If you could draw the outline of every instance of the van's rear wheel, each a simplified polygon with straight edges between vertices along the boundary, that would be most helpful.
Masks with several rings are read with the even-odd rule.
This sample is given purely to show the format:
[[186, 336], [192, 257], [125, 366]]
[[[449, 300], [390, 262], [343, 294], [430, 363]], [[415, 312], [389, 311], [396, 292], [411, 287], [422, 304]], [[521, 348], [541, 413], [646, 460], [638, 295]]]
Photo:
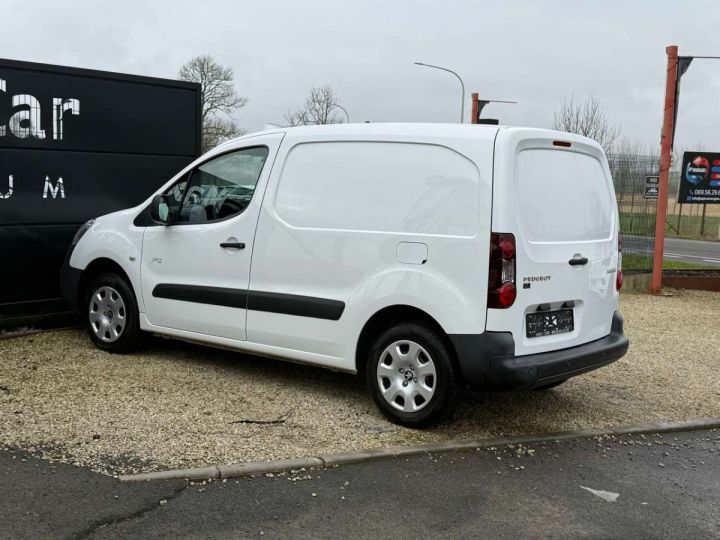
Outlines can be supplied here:
[[87, 314], [87, 328], [89, 336], [96, 346], [104, 350], [115, 352], [127, 352], [137, 347], [141, 339], [141, 331], [139, 327], [139, 315], [136, 299], [128, 283], [121, 277], [113, 273], [105, 273], [94, 279], [87, 292], [86, 302]]
[[451, 354], [441, 336], [433, 329], [423, 323], [405, 323], [389, 329], [378, 338], [371, 349], [367, 367], [367, 379], [369, 390], [376, 404], [387, 418], [395, 423], [409, 427], [421, 428], [436, 423], [449, 414], [455, 405], [459, 384]]

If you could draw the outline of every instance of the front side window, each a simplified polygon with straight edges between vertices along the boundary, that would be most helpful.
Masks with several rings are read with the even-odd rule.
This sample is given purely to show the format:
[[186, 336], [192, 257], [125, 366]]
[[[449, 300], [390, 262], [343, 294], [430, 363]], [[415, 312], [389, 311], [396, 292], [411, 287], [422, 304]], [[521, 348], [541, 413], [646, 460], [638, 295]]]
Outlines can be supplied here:
[[267, 157], [268, 147], [255, 147], [228, 153], [204, 163], [191, 172], [185, 187], [182, 180], [177, 186], [182, 198], [182, 205], [175, 223], [205, 223], [225, 219], [243, 212], [250, 203], [258, 180]]
[[178, 216], [185, 191], [187, 187], [188, 179], [191, 173], [187, 173], [182, 179], [174, 184], [163, 194], [167, 196], [168, 207], [173, 212]]

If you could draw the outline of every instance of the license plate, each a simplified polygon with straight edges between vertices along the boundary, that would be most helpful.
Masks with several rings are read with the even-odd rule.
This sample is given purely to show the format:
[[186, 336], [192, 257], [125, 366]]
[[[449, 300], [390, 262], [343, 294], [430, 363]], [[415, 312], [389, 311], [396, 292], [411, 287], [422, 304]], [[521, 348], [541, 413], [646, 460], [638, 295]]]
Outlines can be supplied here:
[[528, 313], [526, 316], [526, 333], [527, 337], [537, 337], [572, 332], [574, 328], [573, 309], [560, 309], [562, 310]]

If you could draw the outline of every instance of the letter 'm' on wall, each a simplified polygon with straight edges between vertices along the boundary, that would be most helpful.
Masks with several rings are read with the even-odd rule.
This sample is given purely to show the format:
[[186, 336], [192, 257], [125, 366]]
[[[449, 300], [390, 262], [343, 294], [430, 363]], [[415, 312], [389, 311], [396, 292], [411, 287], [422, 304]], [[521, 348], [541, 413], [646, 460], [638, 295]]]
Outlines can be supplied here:
[[12, 97], [12, 107], [25, 107], [14, 113], [9, 120], [9, 127], [11, 132], [18, 138], [30, 138], [45, 139], [45, 132], [41, 127], [41, 108], [39, 102], [34, 96], [26, 94], [18, 95]]
[[48, 176], [46, 176], [45, 181], [43, 193], [43, 199], [47, 199], [49, 193], [53, 199], [57, 198], [58, 193], [60, 194], [60, 198], [63, 199], [65, 198], [65, 194], [63, 181], [62, 177], [59, 178], [55, 186], [53, 186]]

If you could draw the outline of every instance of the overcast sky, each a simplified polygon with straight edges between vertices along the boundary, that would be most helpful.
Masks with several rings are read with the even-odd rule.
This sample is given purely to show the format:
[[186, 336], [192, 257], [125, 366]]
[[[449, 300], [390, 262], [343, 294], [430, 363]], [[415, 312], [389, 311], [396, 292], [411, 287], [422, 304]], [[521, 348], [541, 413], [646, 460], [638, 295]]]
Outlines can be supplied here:
[[[446, 66], [459, 72], [466, 82], [468, 112], [470, 92], [477, 91], [484, 97], [519, 101], [516, 105], [489, 105], [482, 116], [499, 118], [505, 124], [550, 127], [554, 111], [566, 96], [597, 96], [611, 121], [621, 124], [624, 137], [657, 146], [661, 127], [666, 58], [665, 45], [676, 43], [684, 55], [720, 55], [720, 1], [632, 0], [574, 1], [351, 0], [237, 1], [161, 0], [70, 1], [0, 0], [0, 57], [172, 78], [186, 59], [207, 52], [234, 69], [237, 91], [249, 98], [249, 105], [236, 115], [240, 124], [249, 131], [262, 129], [266, 122], [282, 122], [283, 112], [300, 104], [309, 86], [332, 84], [353, 120], [457, 122], [459, 115], [460, 84], [450, 74], [413, 65], [414, 60]], [[720, 61], [695, 61], [683, 79], [676, 146], [720, 150]]]

